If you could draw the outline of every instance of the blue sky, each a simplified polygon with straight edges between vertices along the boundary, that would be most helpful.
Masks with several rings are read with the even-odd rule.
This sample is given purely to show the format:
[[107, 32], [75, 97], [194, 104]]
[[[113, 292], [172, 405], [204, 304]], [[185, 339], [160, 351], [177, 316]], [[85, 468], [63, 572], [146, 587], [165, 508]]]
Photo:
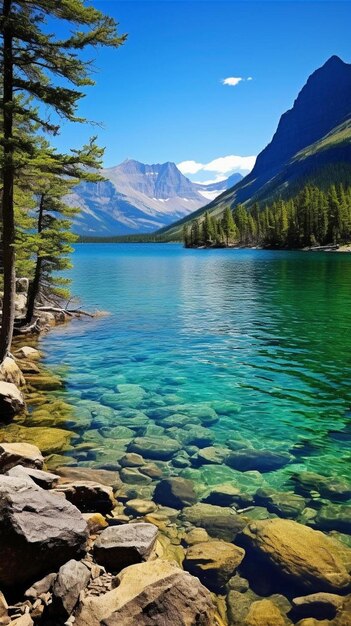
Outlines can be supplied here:
[[[334, 53], [351, 63], [350, 19], [351, 2], [263, 0], [256, 2], [209, 0], [176, 1], [93, 0], [93, 4], [118, 20], [120, 33], [128, 32], [128, 41], [118, 50], [105, 49], [95, 53], [96, 87], [88, 89], [86, 98], [81, 102], [80, 113], [103, 124], [102, 129], [66, 124], [56, 144], [61, 148], [78, 147], [90, 134], [97, 133], [101, 144], [106, 146], [105, 164], [110, 167], [129, 157], [149, 163], [169, 161], [181, 162], [192, 161], [204, 165], [216, 159], [230, 155], [255, 156], [271, 138], [280, 116], [292, 103], [310, 73], [322, 64]], [[201, 169], [190, 176], [194, 179], [212, 179], [228, 171], [228, 162], [218, 161], [213, 169]], [[230, 78], [246, 78], [234, 86], [222, 84], [223, 79]]]

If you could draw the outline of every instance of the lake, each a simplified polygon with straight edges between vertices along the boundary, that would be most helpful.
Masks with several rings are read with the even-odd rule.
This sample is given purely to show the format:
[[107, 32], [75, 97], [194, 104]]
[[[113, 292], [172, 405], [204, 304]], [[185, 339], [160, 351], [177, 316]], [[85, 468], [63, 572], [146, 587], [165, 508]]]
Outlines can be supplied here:
[[[212, 485], [235, 482], [251, 493], [262, 486], [288, 492], [294, 488], [290, 477], [306, 470], [326, 476], [351, 479], [350, 449], [351, 355], [351, 256], [343, 254], [253, 250], [188, 250], [176, 244], [78, 244], [73, 257], [72, 290], [79, 298], [84, 309], [108, 311], [109, 316], [75, 321], [55, 329], [41, 339], [40, 346], [46, 355], [45, 363], [60, 373], [66, 383], [64, 391], [48, 393], [66, 399], [74, 408], [81, 441], [91, 443], [91, 451], [76, 454], [77, 464], [90, 467], [113, 468], [127, 450], [141, 451], [130, 442], [137, 436], [152, 438], [152, 447], [168, 450], [169, 439], [175, 442], [176, 452], [150, 452], [150, 458], [160, 462], [163, 473], [192, 478], [200, 491]], [[228, 449], [235, 453], [244, 450], [243, 464], [234, 460], [230, 466], [223, 460]], [[213, 445], [220, 446], [219, 457], [198, 456], [198, 451]], [[266, 460], [254, 457], [245, 460], [245, 450], [270, 451]], [[86, 424], [86, 410], [92, 411], [93, 420], [88, 428]]]

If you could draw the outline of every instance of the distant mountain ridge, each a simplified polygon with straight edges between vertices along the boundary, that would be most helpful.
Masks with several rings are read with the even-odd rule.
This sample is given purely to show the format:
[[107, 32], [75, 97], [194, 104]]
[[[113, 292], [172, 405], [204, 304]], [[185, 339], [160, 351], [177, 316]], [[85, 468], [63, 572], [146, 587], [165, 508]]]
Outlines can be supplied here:
[[[82, 209], [75, 221], [74, 230], [81, 235], [120, 235], [151, 232], [193, 212], [232, 184], [233, 177], [214, 186], [193, 183], [181, 173], [175, 164], [171, 162], [149, 165], [129, 159], [114, 167], [104, 169], [101, 173], [107, 179], [96, 184], [90, 183], [80, 183], [69, 197], [69, 203]], [[242, 178], [240, 174], [233, 175], [237, 180]]]
[[317, 180], [325, 166], [337, 167], [338, 164], [350, 164], [350, 178], [351, 176], [351, 64], [344, 63], [338, 56], [333, 56], [310, 76], [295, 101], [292, 108], [282, 115], [275, 133], [271, 141], [258, 156], [253, 171], [233, 187], [225, 191], [213, 201], [193, 214], [161, 232], [172, 237], [180, 234], [183, 224], [208, 212], [216, 216], [220, 215], [226, 206], [233, 207], [239, 203], [244, 203], [249, 207], [255, 202], [266, 203], [281, 195], [286, 195], [303, 181], [308, 179]]

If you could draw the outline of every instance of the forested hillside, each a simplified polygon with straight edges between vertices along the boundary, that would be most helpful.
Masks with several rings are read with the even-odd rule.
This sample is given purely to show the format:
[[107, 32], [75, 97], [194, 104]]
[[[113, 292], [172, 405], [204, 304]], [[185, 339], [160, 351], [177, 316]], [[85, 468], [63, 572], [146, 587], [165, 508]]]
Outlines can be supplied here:
[[222, 218], [216, 218], [207, 212], [203, 221], [194, 220], [191, 227], [184, 227], [184, 240], [186, 247], [239, 245], [246, 246], [260, 246], [276, 248], [299, 248], [330, 244], [337, 244], [351, 241], [351, 185], [333, 184], [325, 191], [314, 185], [307, 185], [296, 195], [288, 200], [280, 199], [262, 208], [257, 202], [249, 212], [242, 203], [237, 205], [233, 211], [227, 206]]

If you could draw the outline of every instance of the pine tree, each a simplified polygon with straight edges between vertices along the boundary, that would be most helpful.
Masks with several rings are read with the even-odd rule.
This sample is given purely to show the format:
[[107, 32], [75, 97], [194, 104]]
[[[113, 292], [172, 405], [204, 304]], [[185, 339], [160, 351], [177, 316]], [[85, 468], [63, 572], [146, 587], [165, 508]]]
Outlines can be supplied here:
[[[87, 47], [103, 45], [116, 47], [122, 44], [125, 38], [116, 36], [116, 22], [93, 7], [85, 5], [83, 0], [3, 0], [1, 18], [1, 60], [3, 72], [2, 124], [3, 128], [2, 153], [3, 160], [2, 175], [3, 180], [2, 201], [2, 245], [4, 288], [0, 342], [0, 364], [6, 356], [11, 346], [14, 322], [15, 275], [15, 244], [16, 236], [14, 202], [15, 162], [16, 144], [14, 140], [15, 119], [17, 115], [27, 115], [45, 131], [57, 133], [59, 126], [41, 117], [37, 112], [14, 98], [15, 93], [27, 94], [51, 108], [58, 115], [71, 121], [84, 121], [76, 115], [78, 103], [83, 94], [82, 87], [94, 84], [90, 76], [90, 62], [79, 58], [77, 53]], [[71, 25], [74, 30], [67, 38], [60, 39], [46, 32], [45, 26], [47, 17], [63, 20]], [[67, 83], [72, 86], [62, 86], [62, 79]]]
[[230, 241], [231, 242], [234, 238], [237, 234], [237, 229], [234, 221], [233, 214], [229, 206], [227, 206], [224, 211], [222, 222], [222, 226], [225, 237], [226, 245], [228, 246]]

